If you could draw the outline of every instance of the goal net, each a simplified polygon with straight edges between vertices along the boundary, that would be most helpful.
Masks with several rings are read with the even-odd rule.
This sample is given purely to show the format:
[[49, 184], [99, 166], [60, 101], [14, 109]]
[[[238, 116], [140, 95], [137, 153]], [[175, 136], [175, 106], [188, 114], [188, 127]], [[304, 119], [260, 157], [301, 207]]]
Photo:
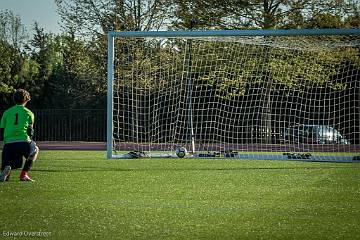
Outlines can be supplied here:
[[110, 32], [108, 40], [108, 129], [107, 146], [108, 158], [120, 158], [144, 156], [169, 157], [175, 156], [175, 150], [180, 147], [187, 148], [188, 156], [209, 158], [216, 157], [250, 159], [285, 159], [357, 161], [360, 150], [360, 29], [341, 30], [327, 29], [316, 30], [249, 30], [203, 31]]

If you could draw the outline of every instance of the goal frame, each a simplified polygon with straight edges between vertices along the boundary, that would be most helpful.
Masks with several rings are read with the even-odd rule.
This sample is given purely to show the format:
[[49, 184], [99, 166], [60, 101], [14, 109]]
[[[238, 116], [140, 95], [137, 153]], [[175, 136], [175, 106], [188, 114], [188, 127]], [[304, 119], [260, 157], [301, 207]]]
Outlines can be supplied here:
[[170, 38], [181, 37], [189, 37], [193, 38], [202, 37], [220, 37], [245, 36], [243, 37], [252, 36], [308, 36], [323, 35], [321, 36], [330, 35], [360, 35], [360, 29], [292, 29], [288, 30], [202, 30], [196, 31], [192, 30], [184, 31], [112, 31], [108, 32], [108, 48], [107, 71], [107, 129], [107, 158], [110, 159], [114, 158], [113, 151], [113, 130], [114, 126], [113, 119], [113, 110], [114, 104], [113, 99], [114, 63], [114, 42], [116, 37], [135, 37], [133, 38], [142, 37], [166, 37]]

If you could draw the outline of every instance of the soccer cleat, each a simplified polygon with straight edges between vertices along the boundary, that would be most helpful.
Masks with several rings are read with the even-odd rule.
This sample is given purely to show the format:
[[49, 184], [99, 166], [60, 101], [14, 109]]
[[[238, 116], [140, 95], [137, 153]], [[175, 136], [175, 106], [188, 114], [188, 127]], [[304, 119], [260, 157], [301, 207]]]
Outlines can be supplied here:
[[8, 182], [10, 178], [11, 172], [10, 172], [7, 177], [5, 181]]
[[1, 174], [0, 178], [0, 182], [3, 182], [7, 180], [11, 172], [11, 167], [9, 166], [5, 166], [5, 167]]
[[27, 172], [21, 172], [20, 179], [20, 181], [32, 181], [30, 182], [34, 181], [28, 174]]

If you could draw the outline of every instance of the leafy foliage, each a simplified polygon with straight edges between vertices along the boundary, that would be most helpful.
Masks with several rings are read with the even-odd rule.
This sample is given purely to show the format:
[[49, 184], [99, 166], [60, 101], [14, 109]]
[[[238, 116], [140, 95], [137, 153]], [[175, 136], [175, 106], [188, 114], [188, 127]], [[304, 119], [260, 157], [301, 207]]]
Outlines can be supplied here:
[[0, 41], [0, 59], [1, 57], [0, 66], [0, 93], [8, 93], [12, 91], [13, 87], [16, 83], [15, 79], [12, 76], [12, 69], [15, 64], [14, 65], [14, 61], [16, 58], [16, 49], [15, 49], [4, 41]]
[[[27, 33], [18, 16], [9, 11], [0, 12], [0, 94], [1, 108], [6, 108], [11, 102], [11, 92], [18, 87], [27, 88], [34, 97], [31, 103], [35, 108], [71, 108], [104, 107], [106, 99], [107, 49], [106, 33], [111, 30], [121, 31], [126, 30], [189, 29], [236, 29], [265, 28], [347, 28], [360, 27], [359, 5], [353, 0], [310, 1], [290, 0], [257, 0], [245, 1], [239, 0], [213, 1], [173, 0], [169, 1], [161, 0], [116, 1], [110, 0], [55, 0], [62, 19], [63, 34], [55, 35], [46, 32], [35, 22], [34, 27], [35, 34], [27, 42]], [[139, 88], [146, 87], [153, 90], [166, 89], [169, 81], [186, 81], [190, 77], [194, 79], [196, 84], [207, 84], [215, 86], [217, 94], [225, 98], [232, 98], [243, 95], [249, 83], [254, 84], [270, 80], [261, 77], [254, 69], [261, 64], [266, 76], [276, 83], [282, 83], [291, 89], [297, 87], [302, 80], [314, 84], [322, 84], [332, 81], [332, 76], [337, 74], [340, 63], [346, 62], [356, 68], [360, 67], [359, 50], [351, 47], [343, 48], [341, 52], [330, 52], [325, 50], [317, 56], [322, 60], [309, 63], [309, 59], [315, 59], [312, 52], [302, 53], [291, 59], [287, 58], [288, 52], [283, 49], [273, 50], [267, 53], [263, 50], [262, 54], [270, 54], [265, 62], [255, 55], [260, 51], [254, 47], [247, 46], [248, 57], [245, 59], [227, 56], [227, 51], [209, 43], [205, 49], [215, 49], [208, 61], [217, 62], [209, 67], [197, 64], [200, 69], [191, 69], [191, 62], [184, 62], [183, 55], [195, 50], [189, 50], [186, 44], [173, 40], [157, 44], [148, 42], [144, 50], [137, 49], [136, 44], [126, 43], [117, 57], [117, 61], [127, 61], [132, 63], [115, 70], [118, 78], [123, 77], [132, 81], [123, 84], [133, 84]], [[333, 89], [344, 89], [347, 85], [340, 82], [332, 82]], [[192, 63], [202, 60], [204, 53], [193, 54]], [[123, 59], [127, 51], [133, 51], [129, 59]], [[221, 59], [229, 58], [234, 64], [228, 64]], [[187, 76], [185, 72], [189, 70], [193, 72]], [[235, 52], [238, 47], [231, 46]]]
[[4, 10], [6, 11], [0, 11], [0, 40], [7, 42], [14, 47], [18, 49], [21, 48], [26, 41], [28, 37], [25, 26], [23, 25], [19, 16], [8, 10]]
[[142, 30], [159, 29], [167, 17], [171, 1], [161, 0], [139, 0], [135, 1], [129, 0], [122, 0], [118, 1], [110, 0], [55, 0], [64, 23], [64, 27], [68, 30], [73, 31], [82, 36], [89, 36], [106, 34], [110, 30]]

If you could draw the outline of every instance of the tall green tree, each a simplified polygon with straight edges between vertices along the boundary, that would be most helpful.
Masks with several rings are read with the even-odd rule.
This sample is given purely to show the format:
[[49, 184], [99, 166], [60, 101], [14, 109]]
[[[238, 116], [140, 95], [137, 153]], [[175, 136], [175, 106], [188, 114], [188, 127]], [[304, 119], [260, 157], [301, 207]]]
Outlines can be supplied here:
[[0, 101], [2, 106], [0, 108], [4, 107], [5, 108], [12, 103], [11, 98], [11, 93], [17, 88], [25, 88], [30, 90], [28, 91], [32, 91], [33, 87], [33, 79], [37, 77], [39, 71], [39, 67], [38, 63], [29, 57], [25, 51], [21, 52], [17, 49], [11, 45], [5, 42], [0, 40], [0, 93], [1, 97]]
[[[67, 34], [85, 39], [84, 46], [86, 55], [79, 49], [80, 53], [88, 57], [87, 64], [95, 64], [90, 68], [98, 71], [96, 77], [91, 77], [90, 72], [82, 74], [87, 76], [93, 87], [88, 89], [96, 89], [96, 94], [103, 96], [106, 94], [106, 76], [107, 38], [106, 36], [109, 31], [135, 30], [150, 30], [159, 29], [163, 27], [169, 19], [168, 17], [171, 6], [171, 2], [166, 0], [56, 0], [60, 16], [61, 14], [64, 29]], [[80, 39], [74, 39], [73, 43], [79, 43]], [[76, 79], [81, 82], [82, 77]], [[81, 62], [72, 62], [73, 65]], [[66, 75], [70, 77], [75, 75]], [[90, 82], [85, 83], [90, 85]], [[71, 55], [65, 54], [69, 57]]]
[[55, 0], [58, 7], [58, 11], [61, 17], [64, 25], [65, 31], [72, 31], [79, 35], [91, 37], [101, 34], [107, 34], [108, 31], [115, 30], [143, 30], [160, 29], [164, 24], [167, 19], [170, 6], [170, 1], [162, 0]]
[[237, 13], [242, 9], [248, 6], [248, 2], [243, 0], [227, 0], [223, 1], [209, 0], [173, 0], [173, 10], [172, 23], [171, 28], [178, 29], [188, 29], [192, 28], [199, 29], [225, 29], [230, 28], [237, 27], [236, 23], [238, 22]]
[[0, 40], [0, 60], [1, 58], [0, 65], [0, 93], [5, 94], [10, 92], [14, 89], [13, 86], [17, 83], [17, 79], [14, 78], [14, 74], [15, 68], [14, 70], [15, 61], [19, 58], [19, 54], [17, 50], [7, 42]]
[[326, 23], [332, 27], [347, 27], [341, 24], [352, 15], [352, 22], [354, 22], [354, 16], [358, 16], [359, 10], [359, 4], [357, 0], [330, 0], [326, 1], [318, 0], [250, 0], [246, 1], [238, 0], [212, 1], [198, 0], [173, 0], [174, 8], [172, 23], [174, 28], [188, 29], [190, 24], [191, 20], [196, 20], [196, 28], [233, 29], [253, 28], [258, 29], [291, 28], [310, 28], [327, 27]]
[[0, 98], [1, 108], [6, 108], [11, 102], [11, 93], [17, 88], [22, 86], [25, 81], [25, 78], [32, 69], [32, 67], [28, 60], [28, 57], [22, 49], [27, 39], [27, 33], [25, 28], [21, 21], [20, 17], [8, 10], [4, 11], [0, 11], [0, 82]]
[[356, 22], [358, 18], [359, 14], [359, 4], [357, 0], [333, 0], [325, 1], [313, 0], [311, 1], [294, 1], [290, 3], [288, 13], [284, 17], [280, 25], [281, 28], [346, 28], [351, 27], [351, 24]]
[[60, 53], [61, 47], [61, 43], [58, 36], [56, 36], [50, 33], [46, 33], [36, 22], [33, 27], [35, 32], [27, 49], [31, 57], [31, 61], [37, 65], [37, 71], [32, 73], [29, 77], [27, 81], [27, 87], [31, 92], [33, 96], [32, 104], [39, 108], [44, 106], [44, 100], [47, 96], [46, 87], [53, 74], [54, 70], [57, 66], [62, 64], [62, 57]]
[[62, 63], [55, 66], [53, 73], [46, 86], [47, 95], [44, 101], [46, 105], [55, 108], [95, 108], [104, 107], [103, 89], [97, 84], [102, 80], [103, 76], [99, 72], [99, 67], [92, 56], [91, 51], [85, 42], [75, 38], [74, 34], [70, 35], [63, 35], [61, 38], [61, 51], [60, 51]]
[[174, 18], [174, 26], [179, 27], [187, 27], [189, 19], [195, 19], [199, 23], [196, 28], [205, 28], [209, 27], [214, 28], [228, 29], [249, 28], [261, 28], [265, 29], [269, 28], [273, 28], [277, 26], [288, 10], [291, 0], [252, 0], [248, 1], [238, 0], [214, 1], [212, 0], [208, 1], [202, 0], [197, 1], [193, 0], [174, 0], [175, 7]]
[[24, 25], [23, 25], [20, 17], [9, 10], [4, 10], [6, 11], [0, 11], [0, 40], [4, 41], [10, 44], [14, 47], [19, 49], [20, 48], [25, 44], [28, 38], [27, 30], [26, 29]]

